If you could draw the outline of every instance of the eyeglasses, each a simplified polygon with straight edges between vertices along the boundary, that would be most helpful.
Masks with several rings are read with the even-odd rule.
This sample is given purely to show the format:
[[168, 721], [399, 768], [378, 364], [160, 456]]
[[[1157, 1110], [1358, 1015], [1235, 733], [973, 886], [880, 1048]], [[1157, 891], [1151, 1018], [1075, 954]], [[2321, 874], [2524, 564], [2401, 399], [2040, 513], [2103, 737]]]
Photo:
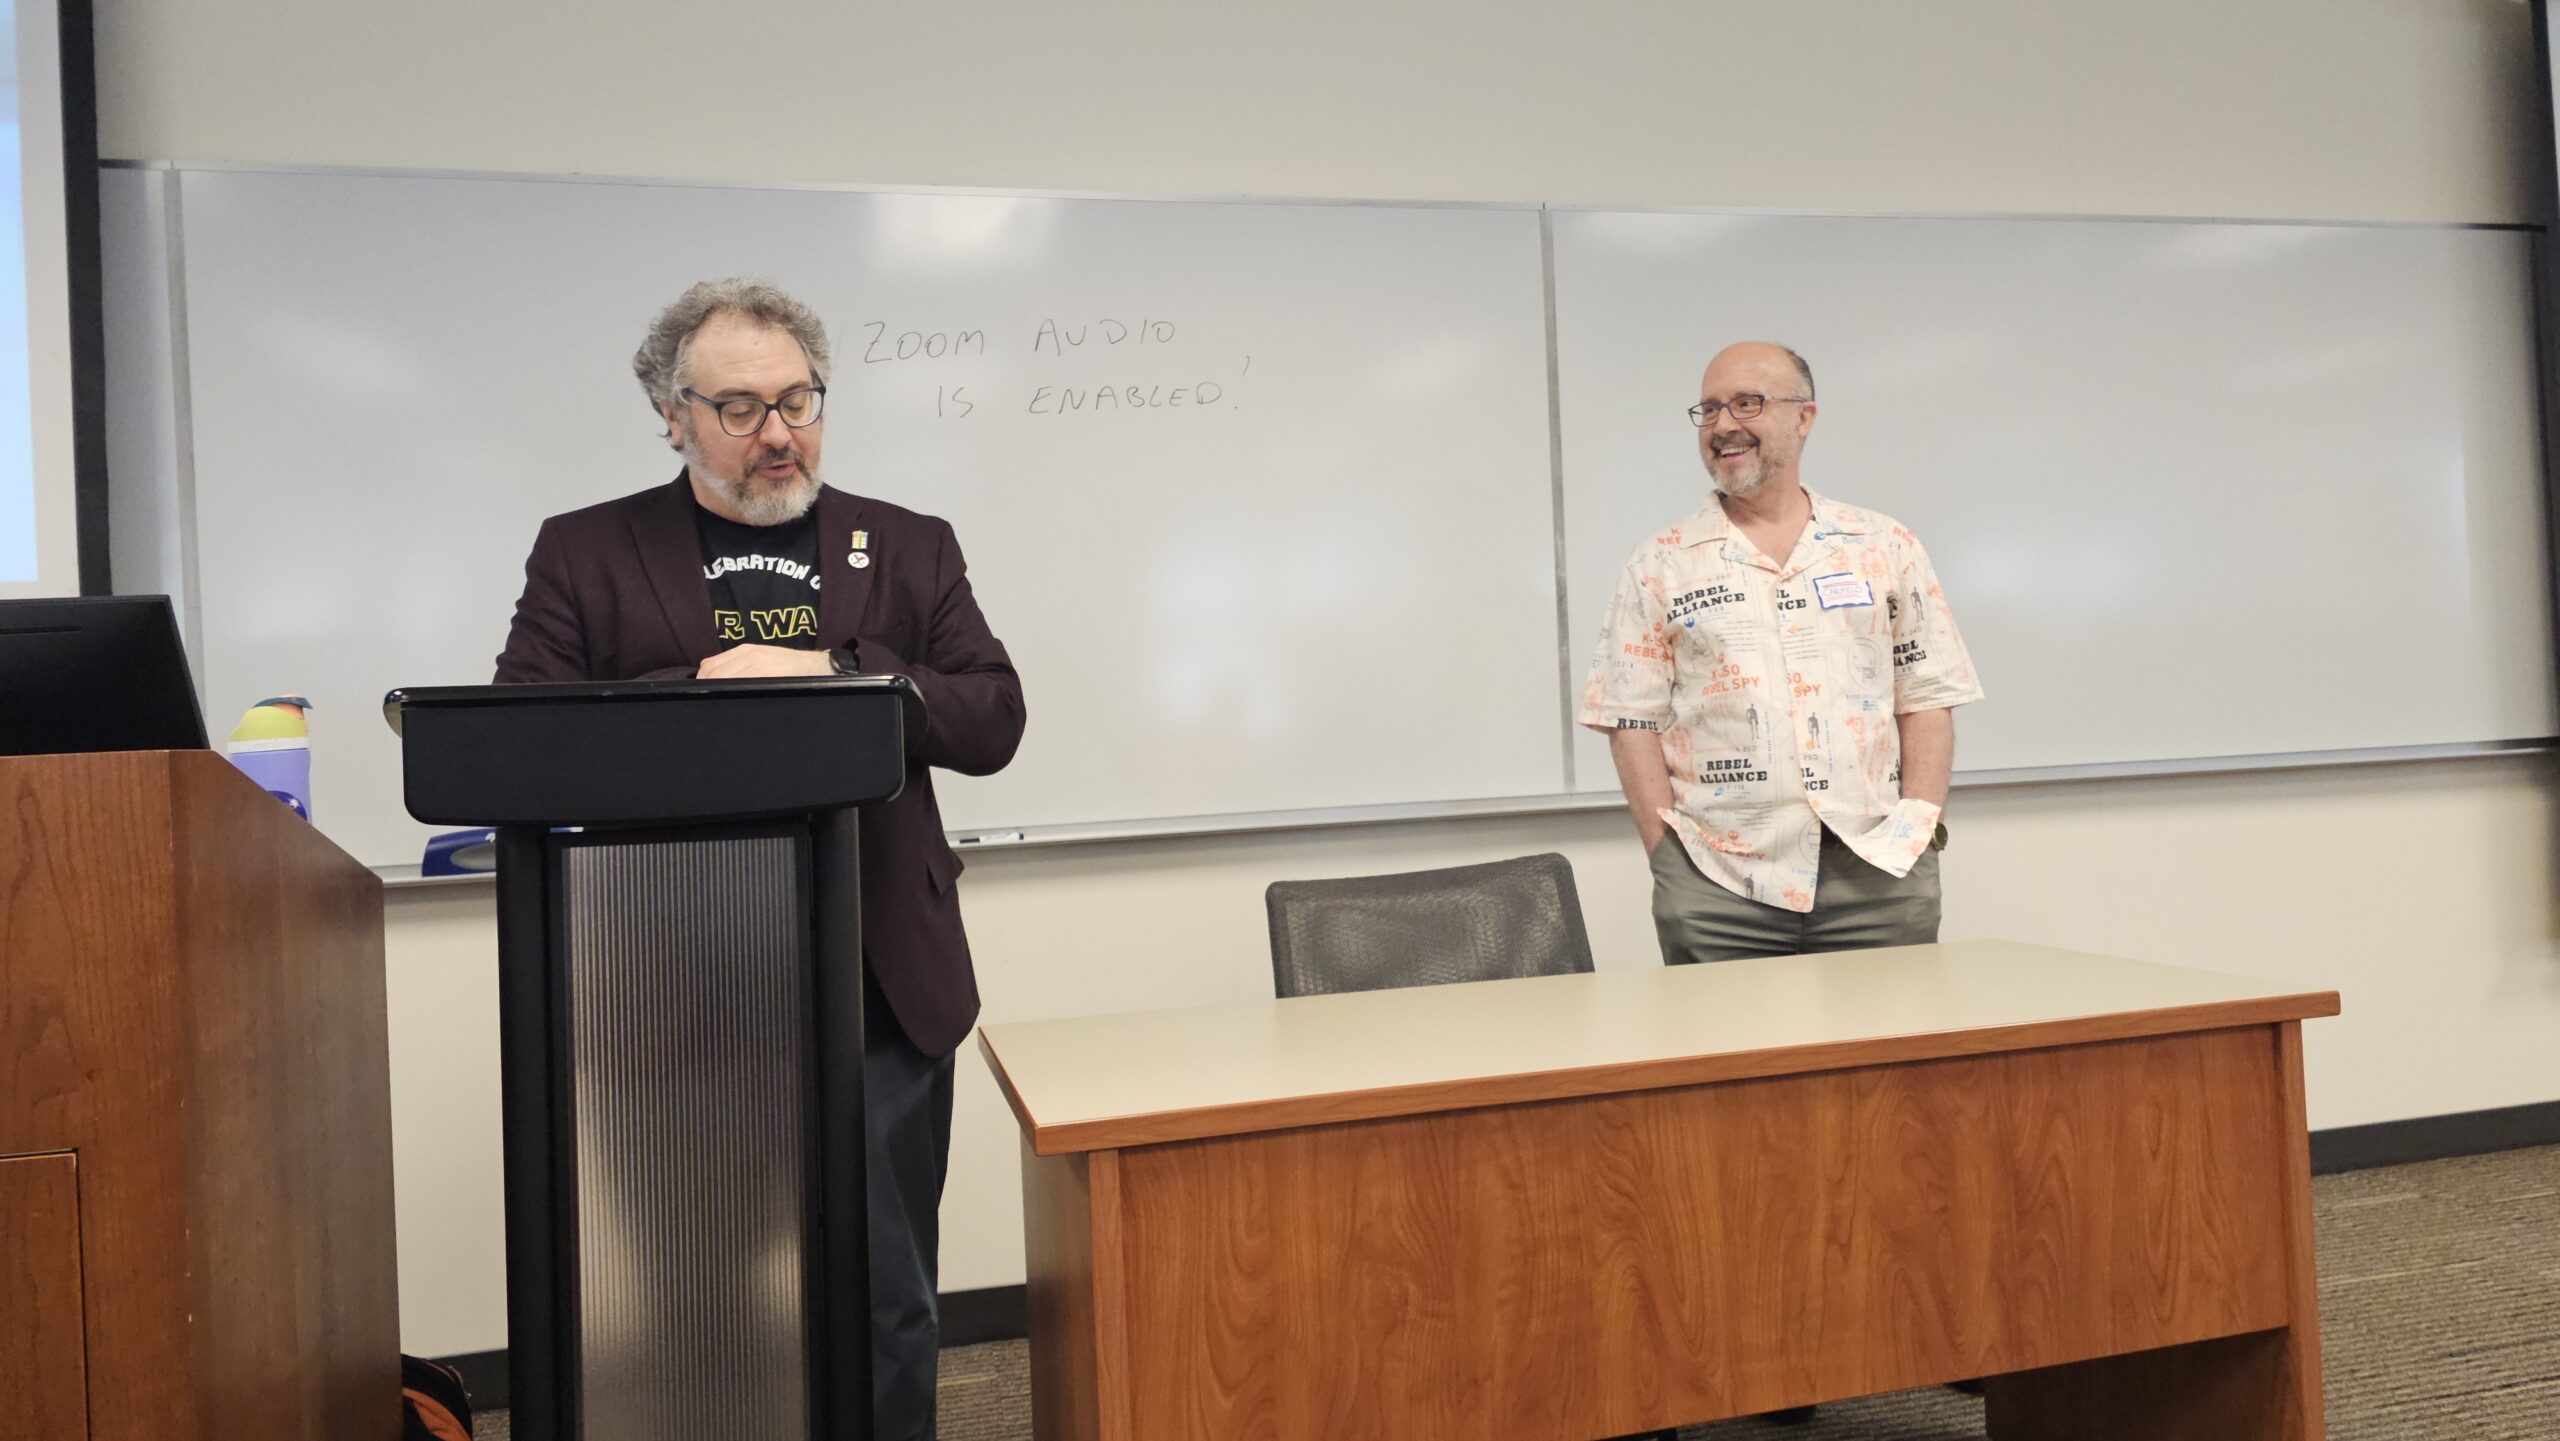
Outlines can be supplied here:
[[792, 429], [805, 428], [820, 419], [826, 390], [823, 384], [789, 391], [771, 403], [751, 398], [715, 400], [688, 388], [681, 390], [681, 395], [714, 411], [724, 432], [733, 438], [748, 438], [761, 432], [768, 414], [779, 413], [786, 426]]
[[[1703, 401], [1687, 410], [1687, 414], [1695, 426], [1703, 429], [1713, 424], [1719, 414], [1729, 409], [1734, 418], [1739, 421], [1757, 418], [1774, 398], [1747, 392], [1733, 396], [1729, 402]], [[1812, 397], [1778, 397], [1773, 403], [1808, 403]]]

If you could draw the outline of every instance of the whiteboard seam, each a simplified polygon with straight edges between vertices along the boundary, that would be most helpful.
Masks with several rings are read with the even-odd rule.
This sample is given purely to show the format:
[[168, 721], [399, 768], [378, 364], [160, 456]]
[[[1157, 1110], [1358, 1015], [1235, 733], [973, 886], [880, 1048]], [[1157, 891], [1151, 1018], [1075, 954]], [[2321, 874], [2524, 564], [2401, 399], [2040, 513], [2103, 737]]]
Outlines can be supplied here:
[[162, 244], [169, 323], [169, 364], [173, 474], [179, 528], [180, 610], [183, 640], [203, 713], [213, 716], [206, 659], [210, 639], [204, 635], [192, 399], [188, 309], [183, 228], [182, 174], [173, 169], [163, 177]]
[[1574, 739], [1575, 687], [1573, 681], [1572, 642], [1561, 421], [1557, 286], [1551, 210], [1542, 205], [1538, 210], [1544, 307], [1545, 354], [1551, 478], [1551, 496], [1562, 789], [1569, 794], [1578, 788]]

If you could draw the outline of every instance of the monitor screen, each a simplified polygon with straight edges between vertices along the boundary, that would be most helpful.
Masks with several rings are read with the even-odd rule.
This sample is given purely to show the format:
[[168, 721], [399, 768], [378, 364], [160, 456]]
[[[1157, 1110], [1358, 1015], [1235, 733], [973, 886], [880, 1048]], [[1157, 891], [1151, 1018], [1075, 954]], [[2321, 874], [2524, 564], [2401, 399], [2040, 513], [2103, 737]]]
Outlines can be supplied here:
[[8, 44], [0, 73], [0, 240], [0, 598], [67, 596], [105, 590], [104, 479], [98, 445], [85, 441], [80, 412], [98, 409], [95, 106], [89, 42], [89, 0], [0, 0], [0, 37]]

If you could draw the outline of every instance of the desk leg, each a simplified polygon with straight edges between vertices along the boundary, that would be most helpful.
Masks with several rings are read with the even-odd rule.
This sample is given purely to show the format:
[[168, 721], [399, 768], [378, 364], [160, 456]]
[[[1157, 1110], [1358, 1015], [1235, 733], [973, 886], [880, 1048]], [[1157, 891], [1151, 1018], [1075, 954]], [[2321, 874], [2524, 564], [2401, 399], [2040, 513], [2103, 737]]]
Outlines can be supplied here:
[[1987, 1383], [1987, 1433], [1992, 1441], [2078, 1441], [2100, 1434], [2113, 1441], [2314, 1441], [2323, 1434], [2300, 1408], [2297, 1384], [2299, 1337], [2282, 1329], [2171, 1347], [1991, 1378]]
[[1026, 1138], [1022, 1151], [1034, 1441], [1125, 1441], [1131, 1434], [1126, 1338], [1119, 1153], [1111, 1150], [1046, 1157], [1034, 1155]]
[[2102, 1433], [2114, 1441], [2179, 1441], [2200, 1436], [2222, 1441], [2316, 1441], [2325, 1436], [2307, 1129], [2299, 1022], [2274, 1026], [2278, 1080], [2283, 1089], [2275, 1163], [2280, 1166], [2290, 1320], [2283, 1328], [2006, 1375], [1986, 1383], [1988, 1432], [1993, 1441], [2064, 1441]]

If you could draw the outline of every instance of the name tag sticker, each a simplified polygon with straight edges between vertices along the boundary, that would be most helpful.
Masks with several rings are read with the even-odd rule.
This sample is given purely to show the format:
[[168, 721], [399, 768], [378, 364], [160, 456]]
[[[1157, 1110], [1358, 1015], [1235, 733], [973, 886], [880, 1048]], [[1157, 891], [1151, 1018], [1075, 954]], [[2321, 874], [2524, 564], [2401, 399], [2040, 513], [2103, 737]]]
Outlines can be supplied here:
[[1853, 574], [1844, 572], [1812, 578], [1820, 606], [1825, 609], [1865, 606], [1875, 603], [1869, 582]]

